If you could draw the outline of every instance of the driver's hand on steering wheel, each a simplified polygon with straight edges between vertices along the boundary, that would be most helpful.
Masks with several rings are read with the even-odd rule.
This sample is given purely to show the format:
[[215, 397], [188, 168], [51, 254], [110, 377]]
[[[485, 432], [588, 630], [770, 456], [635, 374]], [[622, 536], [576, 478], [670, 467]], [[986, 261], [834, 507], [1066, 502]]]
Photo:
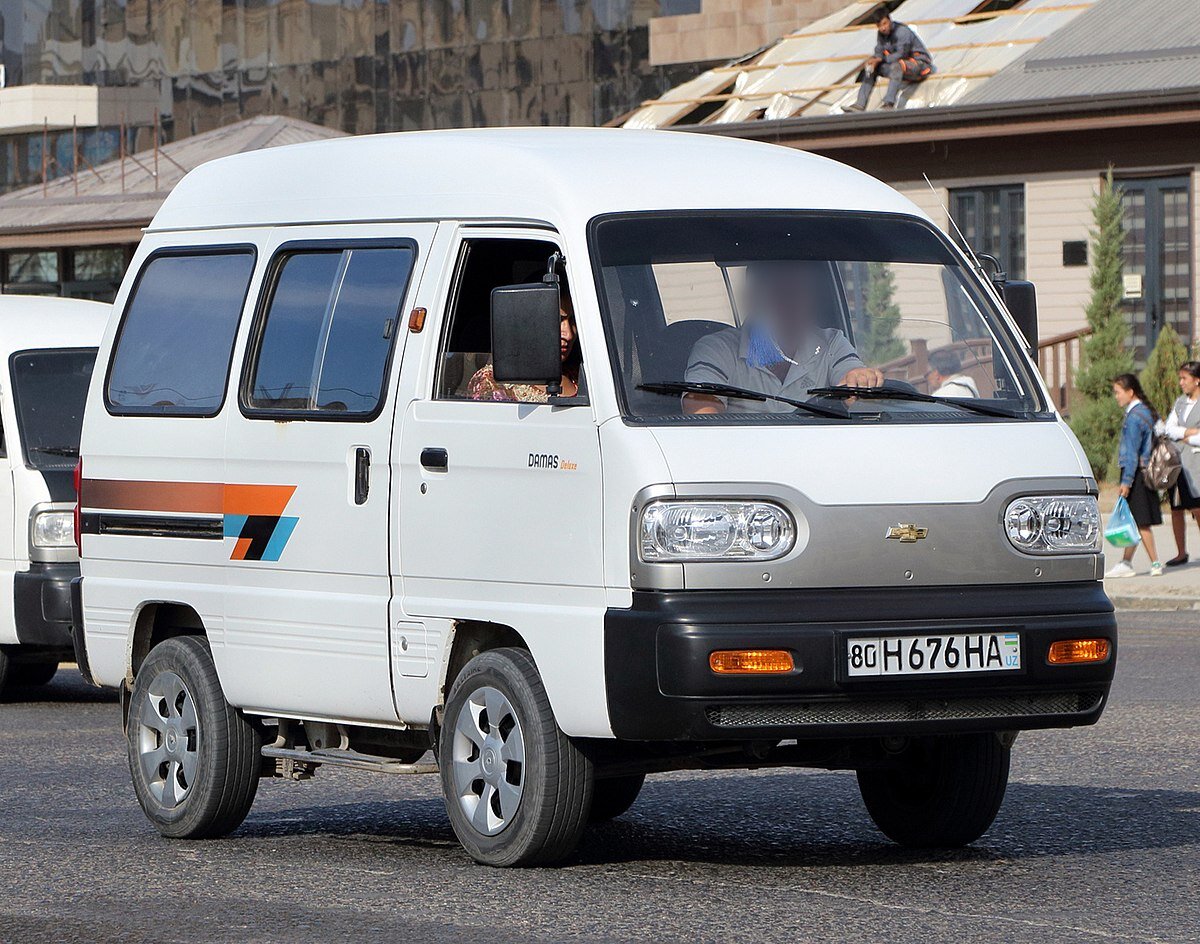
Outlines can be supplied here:
[[878, 387], [882, 386], [884, 379], [882, 372], [874, 368], [866, 367], [859, 367], [849, 371], [837, 382], [836, 386], [873, 387]]

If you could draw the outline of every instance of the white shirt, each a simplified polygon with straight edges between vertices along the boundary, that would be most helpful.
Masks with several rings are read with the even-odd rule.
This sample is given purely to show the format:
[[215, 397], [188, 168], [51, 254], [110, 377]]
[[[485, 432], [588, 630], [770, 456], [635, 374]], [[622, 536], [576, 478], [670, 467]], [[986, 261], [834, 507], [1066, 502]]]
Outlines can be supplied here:
[[961, 374], [946, 379], [939, 388], [932, 392], [932, 396], [936, 397], [963, 398], [980, 398], [978, 388], [973, 379], [967, 375]]
[[1194, 447], [1200, 447], [1200, 434], [1189, 437], [1183, 436], [1188, 427], [1185, 421], [1200, 402], [1200, 395], [1195, 399], [1181, 397], [1170, 411], [1165, 422], [1160, 421], [1161, 429], [1155, 430], [1175, 441], [1180, 441]]

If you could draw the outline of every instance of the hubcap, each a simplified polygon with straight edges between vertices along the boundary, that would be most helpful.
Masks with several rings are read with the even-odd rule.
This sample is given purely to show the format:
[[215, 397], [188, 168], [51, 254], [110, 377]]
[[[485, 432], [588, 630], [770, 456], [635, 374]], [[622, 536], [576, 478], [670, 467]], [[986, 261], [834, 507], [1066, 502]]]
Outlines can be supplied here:
[[486, 836], [496, 835], [507, 827], [517, 812], [523, 791], [525, 754], [522, 732], [515, 710], [505, 695], [493, 687], [483, 687], [472, 693], [460, 711], [455, 724], [452, 751], [452, 771], [456, 797], [461, 809], [475, 830]]
[[194, 784], [199, 764], [200, 728], [195, 705], [190, 692], [181, 677], [174, 672], [163, 671], [153, 679], [137, 712], [139, 760], [141, 771], [152, 794], [164, 809], [174, 809], [185, 800]]

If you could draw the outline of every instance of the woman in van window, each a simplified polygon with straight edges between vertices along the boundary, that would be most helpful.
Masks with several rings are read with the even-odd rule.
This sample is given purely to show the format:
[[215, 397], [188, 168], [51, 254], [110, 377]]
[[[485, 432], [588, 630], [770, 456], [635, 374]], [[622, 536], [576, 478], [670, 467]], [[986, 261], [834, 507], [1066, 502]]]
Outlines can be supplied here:
[[[477, 371], [468, 382], [468, 393], [471, 400], [486, 401], [545, 403], [548, 399], [546, 387], [542, 385], [522, 383], [504, 384], [495, 379], [492, 365], [488, 364]], [[561, 395], [565, 397], [578, 396], [581, 359], [573, 307], [564, 284], [560, 293], [560, 349], [562, 366]]]
[[1177, 547], [1177, 556], [1165, 563], [1167, 567], [1180, 566], [1189, 562], [1186, 540], [1187, 516], [1188, 511], [1200, 527], [1200, 361], [1188, 361], [1179, 367], [1179, 384], [1182, 394], [1175, 402], [1159, 431], [1178, 443], [1182, 467], [1177, 483], [1169, 492], [1173, 533]]
[[[1145, 483], [1142, 470], [1152, 453], [1157, 415], [1145, 396], [1138, 378], [1132, 374], [1121, 374], [1112, 381], [1113, 396], [1125, 413], [1120, 436], [1118, 460], [1120, 468], [1120, 495], [1126, 498], [1142, 539], [1141, 543], [1151, 558], [1150, 576], [1160, 576], [1164, 569], [1158, 558], [1151, 528], [1162, 523], [1160, 496]], [[1135, 572], [1131, 562], [1137, 545], [1125, 548], [1123, 559], [1107, 572], [1106, 579], [1134, 576]]]

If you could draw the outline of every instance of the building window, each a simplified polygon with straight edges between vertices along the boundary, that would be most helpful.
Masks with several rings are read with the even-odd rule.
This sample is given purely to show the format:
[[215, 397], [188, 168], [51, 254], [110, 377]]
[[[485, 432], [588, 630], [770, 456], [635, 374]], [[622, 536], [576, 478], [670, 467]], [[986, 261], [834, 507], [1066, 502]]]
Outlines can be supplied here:
[[58, 284], [60, 277], [60, 263], [58, 251], [52, 250], [23, 250], [7, 252], [6, 264], [5, 291], [10, 293], [33, 294], [58, 294]]
[[1025, 228], [1025, 199], [1023, 185], [961, 189], [951, 190], [951, 210], [954, 221], [970, 249], [978, 253], [986, 253], [998, 258], [1010, 278], [1024, 279], [1026, 271]]

